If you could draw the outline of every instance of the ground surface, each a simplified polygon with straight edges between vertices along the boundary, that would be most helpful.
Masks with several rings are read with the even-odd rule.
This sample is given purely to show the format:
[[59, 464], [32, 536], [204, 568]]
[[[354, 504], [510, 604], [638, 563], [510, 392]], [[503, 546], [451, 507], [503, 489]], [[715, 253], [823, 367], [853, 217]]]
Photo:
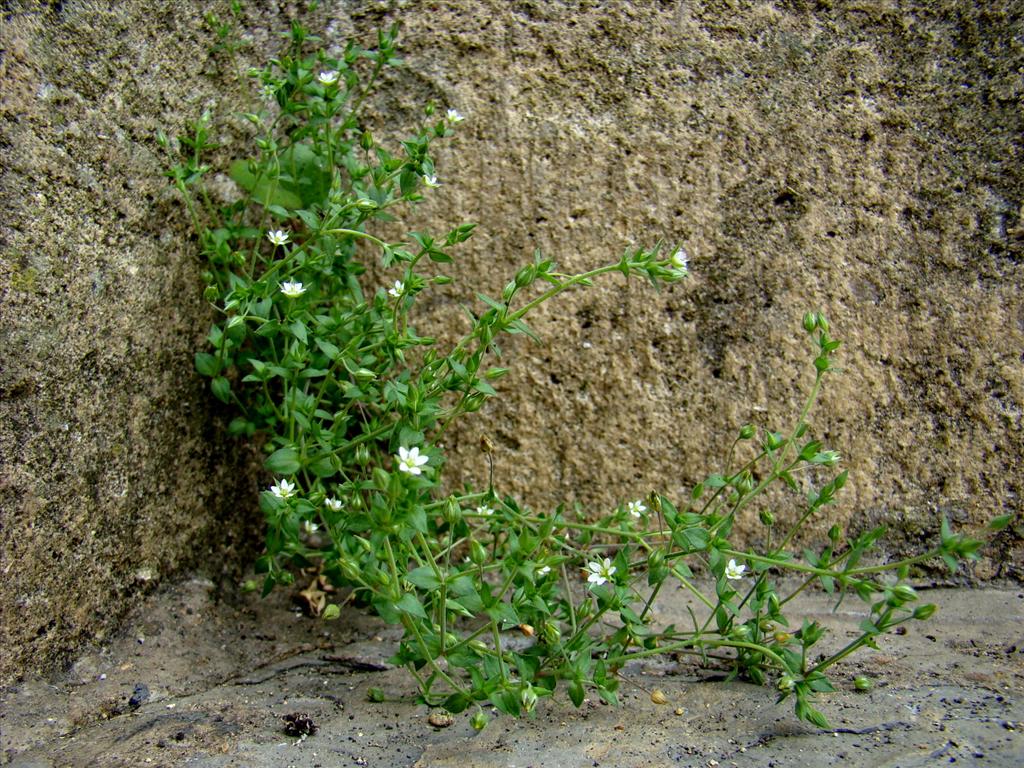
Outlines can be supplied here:
[[[1022, 589], [927, 589], [924, 598], [941, 606], [932, 621], [914, 624], [906, 634], [886, 636], [880, 650], [856, 657], [835, 675], [843, 689], [820, 702], [834, 729], [822, 732], [795, 720], [789, 705], [775, 705], [772, 690], [739, 683], [708, 682], [709, 673], [665, 659], [626, 669], [620, 709], [588, 700], [579, 711], [562, 702], [542, 702], [535, 719], [517, 721], [496, 714], [484, 732], [476, 734], [463, 714], [447, 728], [433, 727], [427, 707], [412, 703], [411, 677], [386, 663], [398, 639], [393, 629], [352, 609], [330, 624], [290, 611], [285, 593], [262, 602], [252, 595], [219, 601], [212, 584], [197, 578], [165, 590], [137, 608], [118, 641], [81, 657], [63, 679], [24, 681], [0, 695], [1, 763], [16, 766], [315, 766], [717, 766], [843, 766], [1024, 765], [1024, 596]], [[834, 614], [822, 595], [809, 595], [792, 615], [809, 615], [833, 629], [833, 646], [855, 631], [859, 605], [848, 601]], [[283, 716], [303, 712], [319, 726], [316, 734], [303, 739], [285, 735]], [[661, 618], [670, 621], [686, 604], [678, 592], [662, 608]], [[853, 675], [867, 674], [876, 684], [869, 693], [853, 692]], [[371, 703], [366, 694], [372, 686], [401, 701]], [[656, 706], [647, 693], [658, 688], [668, 696], [668, 705]]]

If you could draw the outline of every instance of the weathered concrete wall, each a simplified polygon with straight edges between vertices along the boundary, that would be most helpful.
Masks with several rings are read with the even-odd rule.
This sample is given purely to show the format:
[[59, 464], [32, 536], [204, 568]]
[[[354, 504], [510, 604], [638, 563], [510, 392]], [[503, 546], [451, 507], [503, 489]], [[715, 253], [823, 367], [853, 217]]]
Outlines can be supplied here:
[[[439, 160], [443, 189], [419, 211], [409, 228], [477, 220], [480, 232], [463, 249], [455, 286], [426, 309], [425, 326], [457, 333], [457, 304], [479, 289], [495, 292], [537, 246], [571, 270], [589, 268], [640, 242], [684, 243], [692, 254], [693, 281], [663, 292], [614, 280], [545, 308], [532, 322], [546, 343], [508, 342], [503, 396], [451, 437], [455, 478], [482, 481], [481, 433], [495, 441], [499, 486], [536, 506], [574, 500], [593, 510], [658, 489], [680, 493], [720, 464], [731, 436], [746, 420], [779, 429], [796, 413], [811, 379], [810, 353], [798, 325], [804, 310], [823, 308], [846, 345], [815, 420], [819, 434], [843, 454], [852, 477], [834, 513], [857, 529], [885, 520], [895, 526], [897, 550], [918, 547], [943, 513], [964, 524], [1020, 509], [1024, 327], [1021, 288], [1024, 96], [1021, 11], [1015, 2], [828, 3], [526, 2], [459, 0], [448, 3], [325, 3], [307, 22], [333, 41], [400, 18], [409, 71], [390, 76], [378, 106], [400, 117], [428, 97], [469, 117]], [[2, 291], [2, 557], [0, 666], [6, 678], [27, 664], [44, 665], [113, 623], [135, 590], [227, 543], [254, 506], [256, 476], [215, 426], [220, 415], [191, 371], [191, 353], [207, 329], [194, 252], [181, 211], [161, 180], [153, 133], [178, 131], [185, 120], [249, 87], [236, 73], [270, 53], [298, 5], [247, 3], [243, 24], [253, 43], [235, 61], [211, 53], [203, 5], [68, 2], [58, 10], [23, 8], [4, 21], [0, 135], [3, 151]], [[1019, 537], [1009, 531], [976, 575], [1020, 575]]]

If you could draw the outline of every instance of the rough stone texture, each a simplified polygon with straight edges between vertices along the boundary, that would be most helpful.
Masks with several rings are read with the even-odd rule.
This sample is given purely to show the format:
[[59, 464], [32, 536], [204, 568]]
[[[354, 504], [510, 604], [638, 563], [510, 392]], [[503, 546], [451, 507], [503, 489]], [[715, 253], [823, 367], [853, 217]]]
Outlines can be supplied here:
[[[480, 482], [486, 474], [477, 439], [487, 433], [498, 446], [495, 473], [500, 487], [541, 508], [565, 500], [596, 510], [656, 488], [680, 494], [720, 463], [742, 422], [780, 429], [794, 417], [811, 380], [810, 351], [798, 326], [803, 311], [821, 307], [846, 345], [814, 419], [816, 432], [842, 453], [852, 477], [833, 513], [857, 530], [884, 520], [895, 528], [894, 551], [919, 548], [943, 514], [964, 525], [1020, 509], [1024, 326], [1021, 298], [1024, 21], [1016, 2], [707, 2], [458, 2], [325, 3], [305, 20], [334, 41], [401, 18], [409, 71], [390, 76], [377, 106], [398, 124], [428, 97], [469, 115], [463, 130], [440, 155], [441, 190], [408, 224], [441, 229], [467, 219], [481, 224], [454, 273], [460, 281], [426, 308], [423, 324], [450, 336], [460, 329], [458, 305], [479, 289], [494, 293], [537, 247], [571, 270], [593, 267], [637, 243], [684, 243], [692, 255], [693, 281], [663, 292], [613, 280], [544, 308], [533, 320], [544, 344], [515, 339], [504, 347], [514, 373], [502, 382], [502, 397], [452, 435], [452, 479]], [[217, 427], [222, 415], [191, 370], [191, 355], [207, 329], [194, 250], [180, 206], [161, 180], [155, 131], [174, 133], [206, 106], [236, 111], [245, 67], [270, 54], [299, 4], [246, 3], [242, 23], [252, 44], [235, 58], [209, 52], [215, 38], [203, 20], [205, 3], [4, 5], [0, 146], [2, 150], [0, 435], [2, 527], [0, 678], [65, 659], [70, 649], [113, 627], [133, 594], [187, 564], [230, 565], [254, 514], [257, 473]], [[1011, 530], [998, 540], [975, 575], [1021, 575], [1020, 534]], [[228, 120], [223, 158], [242, 145]], [[751, 541], [759, 535], [754, 517], [736, 526]], [[799, 507], [780, 498], [777, 515], [791, 520]]]

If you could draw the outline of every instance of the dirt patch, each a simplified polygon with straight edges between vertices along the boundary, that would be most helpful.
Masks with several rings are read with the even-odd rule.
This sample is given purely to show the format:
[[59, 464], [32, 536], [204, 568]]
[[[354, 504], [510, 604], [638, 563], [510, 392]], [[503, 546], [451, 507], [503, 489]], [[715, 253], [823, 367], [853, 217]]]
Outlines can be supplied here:
[[[795, 720], [789, 705], [776, 705], [773, 690], [742, 683], [708, 682], [721, 674], [699, 670], [685, 659], [657, 658], [624, 669], [620, 708], [606, 706], [594, 697], [576, 711], [563, 699], [541, 702], [536, 717], [516, 721], [490, 711], [491, 724], [476, 735], [465, 713], [450, 720], [414, 702], [413, 678], [387, 661], [397, 647], [397, 631], [353, 609], [326, 624], [291, 609], [283, 591], [264, 602], [252, 596], [220, 601], [211, 583], [198, 578], [163, 591], [137, 610], [115, 643], [81, 656], [66, 677], [32, 680], [4, 691], [0, 699], [1, 761], [14, 766], [295, 766], [364, 765], [391, 768], [414, 766], [629, 766], [633, 765], [736, 766], [926, 766], [949, 763], [1011, 767], [1024, 762], [1024, 593], [1014, 589], [917, 589], [940, 609], [932, 620], [882, 638], [880, 651], [856, 655], [835, 672], [839, 691], [820, 700], [833, 729], [823, 732]], [[824, 595], [801, 596], [792, 615], [813, 618], [832, 630], [828, 651], [841, 647], [862, 617], [851, 600], [834, 613]], [[678, 591], [664, 603], [658, 619], [687, 621], [686, 602]], [[865, 694], [853, 691], [853, 676], [867, 675], [875, 687]], [[367, 698], [370, 687], [382, 689], [389, 700], [376, 704]], [[315, 733], [303, 735], [291, 730], [298, 721], [315, 725]], [[661, 689], [669, 703], [656, 706], [648, 694]]]

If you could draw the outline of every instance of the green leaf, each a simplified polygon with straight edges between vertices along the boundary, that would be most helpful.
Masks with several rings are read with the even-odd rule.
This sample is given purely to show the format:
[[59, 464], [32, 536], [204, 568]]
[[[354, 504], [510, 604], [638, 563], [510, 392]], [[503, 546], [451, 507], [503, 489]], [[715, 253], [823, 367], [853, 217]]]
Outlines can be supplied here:
[[1000, 531], [1006, 528], [1012, 520], [1014, 516], [1013, 513], [994, 517], [988, 524], [988, 529], [991, 531]]
[[229, 381], [224, 376], [217, 376], [211, 382], [211, 389], [214, 395], [220, 400], [226, 404], [230, 403], [230, 394], [231, 390]]
[[514, 692], [507, 690], [500, 690], [495, 692], [491, 695], [490, 700], [497, 709], [502, 712], [513, 717], [518, 717], [521, 711], [519, 698]]
[[401, 615], [394, 604], [387, 598], [380, 595], [373, 597], [372, 604], [377, 613], [386, 623], [393, 624], [397, 624], [401, 622]]
[[325, 355], [332, 361], [336, 359], [339, 353], [339, 348], [333, 344], [318, 337], [314, 339], [316, 344]]
[[266, 469], [276, 474], [287, 475], [294, 475], [301, 467], [298, 452], [293, 448], [287, 447], [279, 449], [270, 455], [266, 460], [264, 464]]
[[268, 178], [266, 174], [256, 175], [250, 168], [250, 161], [238, 160], [231, 164], [229, 171], [229, 176], [250, 194], [256, 202], [262, 205], [278, 205], [291, 209], [297, 209], [302, 207], [302, 200], [298, 195], [283, 188], [280, 182]]
[[406, 574], [404, 578], [411, 583], [420, 588], [428, 591], [432, 591], [438, 589], [441, 583], [437, 577], [433, 569], [429, 566], [421, 566]]
[[495, 300], [482, 293], [477, 293], [477, 298], [481, 301], [500, 313], [504, 313], [506, 309], [506, 305]]
[[507, 603], [497, 603], [486, 610], [489, 617], [496, 621], [511, 625], [516, 625], [521, 623], [519, 618], [515, 610], [511, 604]]
[[320, 226], [320, 221], [318, 216], [314, 213], [308, 210], [302, 209], [295, 212], [298, 217], [306, 224], [307, 228], [313, 232], [316, 232]]
[[220, 372], [221, 366], [219, 358], [211, 354], [199, 352], [195, 354], [195, 366], [197, 371], [204, 376], [213, 377], [217, 376]]
[[307, 343], [307, 330], [305, 324], [297, 319], [289, 326], [289, 330], [300, 342]]
[[320, 478], [329, 478], [336, 474], [337, 470], [331, 455], [327, 455], [320, 458], [310, 464], [309, 469], [313, 474]]
[[481, 379], [474, 379], [473, 388], [480, 393], [490, 396], [496, 396], [497, 394], [496, 390], [488, 383]]
[[453, 598], [448, 598], [445, 602], [445, 609], [450, 612], [457, 614], [466, 618], [475, 618], [476, 614], [468, 609], [462, 602]]
[[462, 693], [454, 693], [447, 698], [443, 705], [444, 709], [453, 714], [459, 714], [469, 707], [472, 703], [472, 699]]
[[394, 607], [401, 613], [425, 620], [427, 616], [422, 605], [416, 595], [406, 592]]
[[575, 680], [568, 686], [568, 692], [570, 699], [574, 705], [578, 708], [581, 706], [585, 696], [584, 686], [580, 680]]
[[513, 334], [524, 334], [536, 343], [540, 343], [540, 338], [523, 320], [516, 320], [508, 326], [508, 333]]
[[673, 539], [677, 545], [686, 550], [702, 550], [707, 547], [709, 539], [707, 531], [701, 527], [690, 527], [676, 530], [673, 535]]

